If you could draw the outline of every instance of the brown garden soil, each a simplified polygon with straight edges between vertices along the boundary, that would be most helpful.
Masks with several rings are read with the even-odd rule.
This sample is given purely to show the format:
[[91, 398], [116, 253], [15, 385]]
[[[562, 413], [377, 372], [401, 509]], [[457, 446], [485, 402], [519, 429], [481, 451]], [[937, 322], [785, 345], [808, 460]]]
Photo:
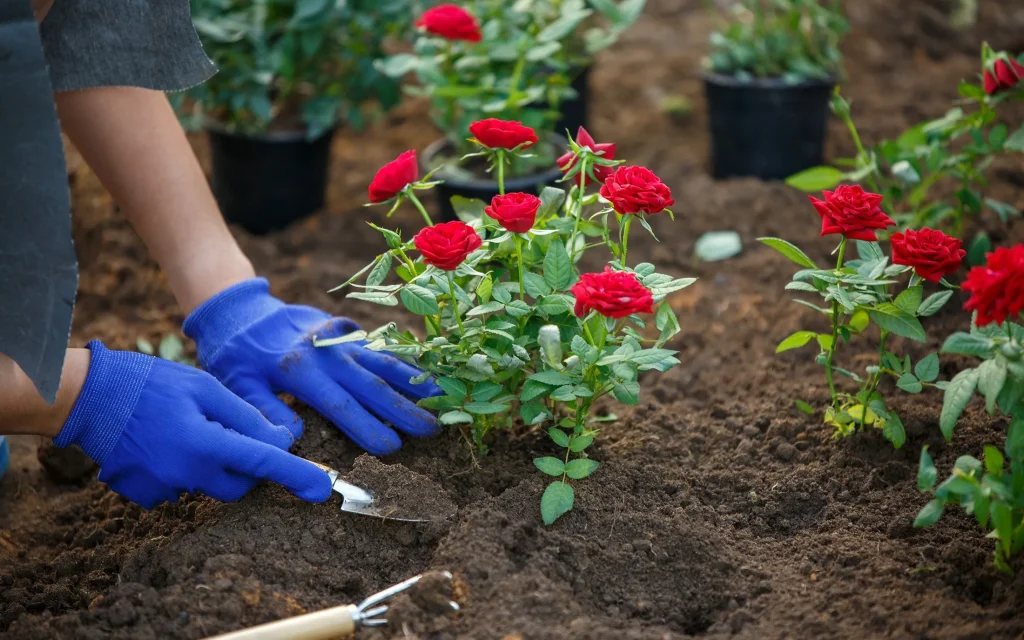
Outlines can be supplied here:
[[[833, 241], [818, 237], [818, 218], [803, 196], [782, 185], [746, 180], [714, 183], [705, 173], [706, 122], [697, 67], [711, 23], [697, 0], [652, 0], [639, 24], [597, 61], [593, 82], [596, 139], [619, 142], [619, 156], [655, 169], [674, 190], [679, 220], [656, 219], [660, 245], [635, 233], [631, 256], [656, 262], [666, 272], [701, 280], [670, 298], [684, 330], [673, 342], [683, 364], [664, 374], [646, 374], [640, 406], [604, 406], [620, 419], [605, 425], [592, 454], [602, 465], [590, 479], [578, 483], [576, 508], [551, 528], [541, 525], [538, 502], [544, 484], [531, 459], [553, 452], [543, 433], [523, 430], [496, 434], [490, 455], [476, 459], [455, 432], [408, 444], [386, 460], [434, 480], [459, 509], [448, 522], [417, 525], [341, 513], [336, 499], [325, 505], [304, 504], [276, 486], [262, 486], [236, 504], [189, 497], [146, 513], [105, 489], [87, 466], [58, 480], [37, 463], [35, 440], [15, 438], [13, 467], [0, 484], [0, 634], [12, 638], [198, 638], [359, 599], [421, 571], [451, 570], [462, 612], [455, 616], [426, 616], [447, 594], [414, 595], [397, 601], [388, 630], [360, 633], [365, 638], [854, 638], [1017, 638], [1024, 634], [1024, 577], [1006, 577], [990, 567], [992, 544], [963, 513], [951, 513], [927, 531], [910, 526], [924, 499], [914, 484], [921, 447], [928, 444], [943, 472], [962, 454], [980, 455], [984, 443], [1002, 443], [1006, 425], [973, 403], [949, 445], [936, 426], [941, 399], [935, 392], [912, 397], [887, 387], [908, 429], [908, 443], [896, 451], [873, 430], [836, 442], [819, 422], [828, 391], [808, 352], [773, 353], [780, 338], [819, 321], [781, 292], [795, 267], [754, 240], [763, 235], [785, 236], [825, 263]], [[960, 78], [975, 76], [982, 37], [999, 47], [1024, 50], [1024, 9], [1017, 0], [980, 0], [980, 25], [960, 33], [945, 25], [951, 2], [860, 0], [848, 3], [854, 31], [847, 41], [849, 95], [866, 139], [895, 135], [908, 125], [946, 111]], [[406, 148], [421, 148], [433, 138], [420, 107], [410, 104], [367, 132], [338, 137], [327, 211], [281, 234], [259, 238], [238, 233], [239, 241], [280, 297], [351, 316], [366, 327], [410, 316], [326, 294], [383, 246], [363, 221], [379, 214], [359, 208], [373, 170]], [[82, 272], [73, 343], [99, 338], [120, 349], [179, 330], [182, 316], [156, 266], [86, 167], [78, 165], [73, 174], [76, 233]], [[334, 428], [306, 410], [306, 430], [296, 452], [347, 473], [361, 453]], [[737, 229], [747, 249], [725, 263], [701, 264], [692, 258], [695, 239], [708, 230]], [[943, 336], [966, 327], [966, 315], [950, 311], [929, 319], [930, 344], [895, 343], [916, 359], [935, 350]], [[994, 167], [991, 195], [1024, 209], [1024, 166]], [[695, 107], [689, 119], [673, 120], [660, 108], [663, 98], [685, 96]], [[830, 156], [849, 154], [851, 146], [839, 123], [833, 123]], [[1020, 224], [1008, 232], [984, 219], [1003, 241], [1024, 239]], [[820, 408], [813, 418], [792, 408], [797, 397]], [[863, 368], [871, 356], [853, 350], [844, 365]], [[403, 211], [395, 218], [408, 229], [416, 228], [416, 215]], [[959, 365], [944, 358], [945, 377]]]

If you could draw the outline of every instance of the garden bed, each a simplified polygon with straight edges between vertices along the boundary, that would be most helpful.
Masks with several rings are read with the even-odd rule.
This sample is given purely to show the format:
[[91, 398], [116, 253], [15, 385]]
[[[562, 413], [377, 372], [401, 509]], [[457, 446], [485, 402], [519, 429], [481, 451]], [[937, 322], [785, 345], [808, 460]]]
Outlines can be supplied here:
[[[594, 68], [595, 138], [619, 143], [622, 156], [653, 168], [674, 190], [678, 221], [654, 220], [662, 245], [638, 235], [630, 253], [676, 276], [700, 276], [698, 283], [669, 297], [683, 328], [672, 344], [683, 364], [665, 374], [650, 373], [638, 407], [603, 405], [620, 419], [605, 425], [591, 455], [603, 465], [577, 489], [577, 506], [552, 527], [542, 526], [537, 503], [545, 481], [531, 461], [553, 451], [547, 436], [524, 429], [496, 434], [489, 457], [475, 458], [455, 430], [429, 441], [409, 441], [400, 453], [385, 459], [435, 479], [459, 506], [458, 515], [446, 524], [412, 525], [341, 514], [337, 502], [309, 506], [274, 486], [262, 486], [235, 505], [195, 497], [142, 513], [90, 478], [59, 485], [36, 463], [34, 441], [15, 438], [12, 470], [0, 484], [0, 633], [13, 638], [197, 638], [361, 598], [423, 570], [451, 569], [464, 613], [452, 618], [427, 618], [406, 606], [394, 627], [359, 637], [513, 638], [852, 637], [1014, 638], [1024, 633], [1024, 578], [1003, 576], [991, 567], [992, 546], [970, 518], [952, 513], [930, 530], [914, 530], [910, 523], [926, 499], [916, 491], [916, 460], [927, 443], [941, 469], [999, 439], [1006, 426], [972, 403], [951, 444], [943, 442], [937, 423], [941, 399], [935, 391], [916, 396], [891, 394], [907, 428], [908, 442], [897, 451], [875, 431], [836, 442], [819, 420], [793, 409], [794, 398], [822, 407], [828, 400], [820, 369], [800, 354], [774, 355], [778, 341], [815, 320], [781, 292], [794, 267], [754, 238], [783, 235], [823, 261], [831, 247], [806, 197], [784, 186], [748, 181], [714, 183], [704, 171], [706, 117], [699, 107], [687, 123], [673, 125], [657, 106], [664, 95], [681, 94], [700, 102], [698, 61], [709, 25], [697, 1], [652, 1], [644, 18]], [[977, 47], [983, 34], [998, 48], [1024, 48], [1009, 0], [982, 3], [982, 25], [964, 35], [943, 34], [936, 20], [946, 2], [905, 2], [896, 10], [888, 0], [875, 0], [852, 7], [848, 90], [866, 138], [896, 134], [910, 123], [945, 112], [959, 78], [977, 74]], [[273, 237], [239, 239], [279, 297], [351, 316], [365, 326], [416, 320], [403, 313], [325, 294], [373, 257], [381, 241], [362, 221], [379, 213], [357, 208], [373, 170], [405, 148], [421, 147], [433, 137], [418, 109], [407, 107], [372, 132], [338, 137], [326, 213]], [[182, 317], [156, 267], [86, 168], [75, 173], [76, 239], [82, 264], [82, 287], [75, 319], [74, 343], [100, 337], [111, 347], [132, 348], [139, 337], [154, 341], [179, 328]], [[296, 452], [346, 471], [361, 452], [328, 424], [306, 411], [306, 432]], [[695, 240], [706, 230], [739, 230], [747, 251], [726, 263], [702, 264], [691, 259]], [[965, 314], [946, 312], [926, 320], [932, 345], [895, 344], [918, 359], [967, 322]], [[1024, 167], [996, 168], [992, 196], [1023, 208]], [[840, 127], [832, 123], [832, 155], [851, 151]], [[415, 213], [400, 212], [395, 219], [408, 230], [417, 228]], [[1024, 239], [1020, 223], [1008, 235]], [[956, 369], [944, 358], [946, 379]], [[851, 354], [848, 368], [863, 368]]]

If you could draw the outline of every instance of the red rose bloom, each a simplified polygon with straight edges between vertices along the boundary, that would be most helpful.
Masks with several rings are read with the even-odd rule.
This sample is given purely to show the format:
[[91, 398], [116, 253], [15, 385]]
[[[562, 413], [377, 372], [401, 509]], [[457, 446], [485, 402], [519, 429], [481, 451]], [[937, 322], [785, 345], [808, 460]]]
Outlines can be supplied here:
[[653, 313], [653, 298], [650, 290], [643, 286], [635, 274], [630, 272], [615, 272], [606, 266], [603, 273], [582, 274], [579, 281], [571, 288], [571, 292], [576, 298], [574, 313], [577, 317], [584, 318], [592, 309], [604, 316], [612, 318], [621, 318], [636, 313]]
[[420, 18], [415, 24], [430, 33], [451, 40], [460, 40], [472, 42], [479, 42], [482, 38], [480, 28], [475, 18], [463, 8], [452, 4], [444, 4], [432, 8], [424, 12]]
[[368, 187], [369, 199], [371, 203], [377, 203], [384, 202], [393, 198], [409, 184], [415, 182], [419, 176], [419, 171], [415, 150], [408, 150], [400, 155], [394, 160], [384, 165], [377, 173]]
[[482, 245], [482, 241], [473, 228], [464, 222], [458, 221], [453, 221], [424, 228], [414, 238], [414, 243], [416, 247], [423, 255], [427, 263], [445, 271], [453, 271], [464, 261], [467, 256]]
[[474, 122], [470, 125], [469, 129], [474, 138], [484, 146], [493, 149], [499, 148], [509, 150], [514, 149], [522, 145], [526, 148], [538, 142], [538, 137], [533, 129], [516, 121], [506, 121], [494, 118], [490, 118]]
[[935, 230], [926, 228], [919, 231], [910, 230], [893, 234], [890, 239], [893, 251], [893, 264], [911, 266], [919, 276], [931, 282], [938, 282], [944, 277], [958, 270], [966, 253], [962, 248], [962, 241]]
[[[601, 157], [605, 159], [614, 159], [616, 148], [615, 143], [596, 143], [590, 134], [581, 126], [579, 130], [575, 141], [577, 145], [595, 152], [604, 152]], [[592, 172], [598, 184], [604, 183], [615, 171], [615, 167], [595, 165]], [[568, 173], [576, 163], [576, 157], [571, 151], [558, 158], [557, 164], [562, 171]], [[575, 176], [576, 185], [580, 185], [582, 180], [582, 172]], [[593, 184], [593, 180], [588, 176], [586, 181]]]
[[841, 185], [834, 191], [823, 191], [824, 200], [818, 200], [811, 195], [810, 200], [822, 218], [822, 236], [839, 233], [849, 239], [869, 241], [877, 241], [876, 230], [896, 225], [894, 221], [880, 209], [879, 205], [884, 197], [880, 195], [866, 192], [858, 185]]
[[1024, 77], [1024, 66], [1011, 58], [1004, 59], [1000, 58], [995, 61], [990, 69], [986, 68], [983, 74], [984, 89], [987, 94], [991, 95], [1014, 88]]
[[610, 202], [615, 211], [620, 214], [652, 214], [660, 212], [674, 204], [669, 187], [662, 182], [659, 177], [647, 168], [638, 166], [626, 166], [617, 168], [611, 176], [607, 177], [600, 191], [600, 195]]
[[987, 254], [987, 264], [970, 270], [962, 288], [972, 294], [970, 298], [964, 306], [966, 310], [977, 312], [977, 326], [981, 327], [992, 323], [1001, 324], [1009, 318], [1015, 317], [1024, 310], [1024, 245], [1018, 245], [1012, 248], [999, 248], [995, 252]]
[[537, 212], [541, 204], [541, 200], [536, 196], [525, 193], [516, 192], [493, 197], [490, 205], [485, 208], [485, 213], [490, 217], [498, 221], [505, 229], [514, 233], [526, 233], [531, 229], [535, 221]]

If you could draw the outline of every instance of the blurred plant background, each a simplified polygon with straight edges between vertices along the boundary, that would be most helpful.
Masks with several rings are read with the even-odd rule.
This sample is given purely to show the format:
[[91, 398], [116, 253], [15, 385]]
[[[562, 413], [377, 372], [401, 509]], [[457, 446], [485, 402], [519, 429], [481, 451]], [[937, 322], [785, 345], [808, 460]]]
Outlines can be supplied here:
[[187, 127], [194, 129], [213, 122], [230, 130], [248, 134], [305, 129], [309, 138], [317, 137], [337, 124], [362, 129], [369, 117], [392, 108], [400, 101], [401, 93], [397, 80], [380, 72], [373, 63], [386, 55], [386, 48], [410, 36], [415, 16], [432, 2], [421, 0], [191, 0], [192, 19], [207, 54], [220, 71], [206, 83], [170, 97]]

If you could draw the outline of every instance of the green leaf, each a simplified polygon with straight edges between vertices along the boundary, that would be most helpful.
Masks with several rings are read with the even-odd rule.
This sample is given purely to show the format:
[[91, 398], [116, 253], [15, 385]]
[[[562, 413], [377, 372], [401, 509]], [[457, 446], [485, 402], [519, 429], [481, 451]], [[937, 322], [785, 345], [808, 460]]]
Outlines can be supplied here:
[[950, 336], [943, 345], [940, 351], [946, 354], [958, 354], [971, 355], [979, 357], [990, 356], [995, 347], [995, 343], [992, 339], [977, 335], [970, 334], [962, 332], [958, 332]]
[[392, 257], [390, 253], [383, 253], [380, 257], [367, 278], [366, 283], [367, 286], [376, 286], [381, 284], [386, 278], [390, 271], [392, 264]]
[[896, 383], [899, 388], [910, 393], [915, 394], [919, 393], [924, 389], [922, 384], [912, 373], [906, 373], [901, 376]]
[[628, 405], [634, 405], [638, 404], [640, 387], [638, 382], [634, 381], [617, 383], [613, 386], [613, 394], [618, 401]]
[[879, 243], [869, 241], [855, 240], [859, 258], [865, 262], [879, 262], [886, 257]]
[[548, 433], [552, 440], [560, 447], [569, 447], [569, 436], [562, 430], [556, 427], [552, 427], [548, 429]]
[[932, 382], [937, 379], [940, 369], [940, 364], [938, 354], [933, 353], [919, 361], [914, 370], [916, 377], [925, 382]]
[[351, 292], [346, 295], [346, 298], [356, 299], [366, 301], [385, 306], [398, 306], [398, 299], [391, 293], [376, 291], [368, 292]]
[[574, 382], [571, 378], [560, 372], [553, 370], [546, 370], [530, 375], [527, 380], [542, 383], [546, 385], [561, 386]]
[[511, 317], [523, 317], [528, 315], [532, 312], [530, 306], [525, 302], [521, 300], [514, 300], [505, 305], [505, 310]]
[[545, 490], [541, 499], [541, 509], [542, 519], [545, 525], [551, 525], [562, 515], [572, 509], [574, 501], [574, 491], [571, 485], [558, 481], [550, 484]]
[[536, 299], [551, 293], [552, 291], [541, 275], [530, 272], [524, 272], [523, 277], [524, 287], [527, 294]]
[[493, 282], [491, 274], [489, 272], [480, 282], [477, 286], [476, 293], [482, 302], [486, 304], [490, 299], [493, 286]]
[[798, 331], [789, 336], [780, 343], [776, 349], [777, 354], [790, 350], [800, 348], [806, 345], [812, 340], [816, 338], [818, 334], [812, 331]]
[[793, 262], [806, 268], [817, 269], [816, 264], [800, 249], [791, 243], [782, 239], [769, 237], [758, 238], [758, 241], [774, 249]]
[[176, 362], [180, 361], [184, 352], [184, 346], [181, 340], [175, 334], [167, 334], [161, 341], [157, 347], [160, 358], [171, 361]]
[[136, 344], [137, 350], [145, 354], [150, 355], [154, 355], [155, 350], [151, 342], [142, 338], [138, 338]]
[[551, 42], [561, 40], [575, 30], [578, 25], [593, 12], [589, 10], [581, 10], [564, 14], [541, 30], [536, 37], [539, 43]]
[[565, 467], [565, 472], [568, 477], [572, 479], [581, 479], [585, 478], [593, 473], [599, 465], [598, 461], [583, 458], [571, 460]]
[[466, 424], [472, 424], [474, 420], [471, 414], [461, 411], [450, 411], [439, 416], [439, 422], [444, 425], [450, 425], [463, 423]]
[[883, 303], [868, 311], [871, 320], [877, 325], [893, 334], [921, 342], [925, 342], [927, 338], [925, 331], [919, 320], [902, 309], [890, 303]]
[[904, 426], [899, 416], [894, 412], [889, 412], [888, 416], [883, 427], [883, 436], [893, 444], [896, 449], [900, 449], [906, 441], [906, 434]]
[[957, 422], [968, 404], [978, 384], [979, 374], [978, 369], [968, 369], [958, 373], [950, 382], [944, 393], [944, 401], [940, 416], [940, 427], [947, 441], [951, 439], [952, 434]]
[[569, 447], [571, 452], [578, 453], [584, 450], [592, 444], [595, 439], [591, 436], [574, 436], [571, 441]]
[[462, 381], [457, 379], [445, 377], [439, 377], [436, 381], [443, 391], [449, 396], [456, 398], [460, 400], [465, 398], [468, 394], [467, 385]]
[[919, 491], [929, 491], [934, 487], [937, 481], [937, 471], [932, 458], [928, 452], [928, 447], [927, 445], [922, 448], [917, 479], [918, 479], [918, 487]]
[[1005, 502], [999, 501], [991, 503], [990, 510], [992, 523], [1000, 543], [1005, 554], [1009, 556], [1011, 552], [1013, 537], [1013, 520], [1012, 507]]
[[565, 190], [555, 187], [545, 186], [540, 195], [541, 205], [537, 213], [537, 218], [541, 219], [556, 213], [565, 200], [566, 194]]
[[922, 303], [923, 297], [923, 287], [919, 285], [907, 289], [901, 292], [895, 299], [894, 304], [908, 314], [912, 315], [916, 315]]
[[974, 502], [973, 507], [976, 520], [982, 529], [987, 529], [990, 509], [990, 499], [989, 494], [983, 486], [979, 485], [974, 487], [974, 493], [973, 498]]
[[926, 317], [933, 315], [941, 309], [953, 295], [953, 290], [947, 290], [933, 294], [922, 302], [917, 311], [917, 316]]
[[467, 412], [478, 415], [490, 415], [504, 412], [509, 410], [510, 406], [506, 404], [487, 402], [472, 402], [464, 405], [464, 408]]
[[1024, 152], [1024, 125], [1023, 125], [1015, 131], [1003, 144], [1003, 149], [1013, 151]]
[[785, 182], [790, 186], [805, 192], [814, 192], [831, 189], [840, 184], [844, 178], [844, 173], [836, 168], [828, 166], [818, 166], [800, 172], [787, 178]]
[[471, 309], [466, 313], [467, 317], [471, 317], [481, 315], [498, 312], [505, 308], [505, 305], [498, 301], [494, 300], [478, 306]]
[[562, 459], [552, 457], [543, 457], [534, 459], [534, 464], [539, 470], [548, 475], [555, 476], [561, 476], [565, 470], [565, 465]]
[[800, 400], [794, 400], [794, 406], [799, 410], [804, 413], [808, 415], [814, 415], [815, 411], [813, 407], [808, 403], [804, 401]]
[[1002, 452], [996, 447], [987, 444], [984, 448], [984, 459], [985, 467], [989, 474], [996, 475], [1002, 475], [1005, 459]]
[[941, 516], [944, 510], [944, 503], [938, 499], [932, 499], [919, 513], [914, 522], [914, 527], [919, 528], [931, 526], [936, 523]]
[[519, 396], [521, 402], [528, 402], [549, 395], [556, 387], [539, 382], [535, 380], [527, 380], [522, 387]]
[[549, 245], [543, 264], [544, 272], [543, 277], [548, 286], [555, 290], [565, 290], [571, 285], [574, 279], [573, 267], [565, 248], [560, 239], [556, 238]]
[[985, 231], [979, 231], [970, 244], [967, 250], [966, 260], [970, 266], [980, 266], [986, 264], [986, 254], [992, 251], [992, 244], [991, 240]]
[[402, 302], [409, 311], [418, 315], [438, 315], [440, 311], [437, 301], [433, 293], [428, 289], [419, 285], [413, 284], [407, 284], [400, 292], [400, 297]]
[[994, 412], [997, 399], [1006, 381], [1008, 372], [1006, 361], [1001, 358], [983, 361], [977, 369], [978, 377], [977, 390], [986, 398], [986, 408], [991, 416]]

